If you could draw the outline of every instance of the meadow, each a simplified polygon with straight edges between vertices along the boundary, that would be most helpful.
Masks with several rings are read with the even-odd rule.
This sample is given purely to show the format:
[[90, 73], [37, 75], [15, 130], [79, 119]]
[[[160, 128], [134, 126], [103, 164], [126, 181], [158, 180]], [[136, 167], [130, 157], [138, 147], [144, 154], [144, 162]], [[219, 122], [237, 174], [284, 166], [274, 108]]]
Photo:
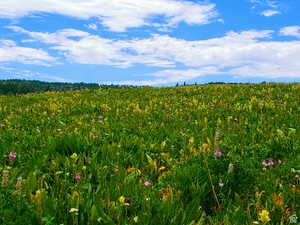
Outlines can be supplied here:
[[145, 225], [212, 225], [283, 224], [300, 224], [300, 180], [300, 84], [247, 84], [223, 85], [219, 84], [165, 88], [146, 88], [102, 89], [60, 92], [49, 92], [11, 96], [0, 96], [0, 225], [29, 225], [34, 224], [57, 225], [126, 225], [136, 224]]

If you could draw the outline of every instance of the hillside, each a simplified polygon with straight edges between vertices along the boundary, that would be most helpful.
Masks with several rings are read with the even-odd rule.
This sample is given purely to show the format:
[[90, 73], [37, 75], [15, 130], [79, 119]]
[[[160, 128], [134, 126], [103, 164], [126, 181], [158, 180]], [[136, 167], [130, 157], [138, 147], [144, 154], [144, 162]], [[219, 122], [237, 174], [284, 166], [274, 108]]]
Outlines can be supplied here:
[[38, 224], [56, 225], [79, 224], [85, 225], [104, 224], [182, 225], [219, 224], [288, 224], [291, 217], [300, 214], [300, 84], [227, 85], [217, 84], [168, 88], [136, 88], [83, 90], [64, 92], [50, 92], [12, 96], [0, 96], [0, 172], [2, 176], [0, 191], [0, 224], [11, 225]]

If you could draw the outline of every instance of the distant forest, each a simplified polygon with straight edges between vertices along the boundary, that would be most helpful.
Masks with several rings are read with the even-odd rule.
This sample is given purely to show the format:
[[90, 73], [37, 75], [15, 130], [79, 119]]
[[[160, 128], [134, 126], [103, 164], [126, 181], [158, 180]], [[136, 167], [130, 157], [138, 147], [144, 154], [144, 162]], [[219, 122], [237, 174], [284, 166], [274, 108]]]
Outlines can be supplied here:
[[129, 86], [109, 85], [101, 85], [94, 83], [69, 83], [51, 82], [33, 81], [23, 80], [13, 79], [11, 80], [0, 80], [0, 95], [14, 95], [18, 94], [35, 93], [49, 91], [68, 91], [73, 90], [92, 89], [105, 88], [103, 89], [114, 88], [118, 88], [127, 87]]

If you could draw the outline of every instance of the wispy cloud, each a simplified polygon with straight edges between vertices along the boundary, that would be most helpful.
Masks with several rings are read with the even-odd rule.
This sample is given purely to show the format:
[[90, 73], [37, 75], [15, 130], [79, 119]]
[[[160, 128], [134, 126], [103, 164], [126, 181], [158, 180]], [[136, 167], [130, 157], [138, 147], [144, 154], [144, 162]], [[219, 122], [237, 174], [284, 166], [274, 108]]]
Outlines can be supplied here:
[[48, 0], [12, 0], [8, 1], [0, 1], [0, 17], [12, 18], [21, 17], [38, 12], [42, 12], [65, 15], [82, 19], [98, 18], [100, 23], [112, 31], [123, 32], [128, 28], [146, 26], [152, 26], [152, 20], [158, 16], [161, 16], [164, 20], [163, 24], [170, 27], [175, 26], [180, 22], [184, 22], [188, 24], [206, 24], [218, 16], [215, 5], [210, 3], [197, 3], [185, 0], [180, 1], [172, 0], [140, 0], [136, 1], [130, 0], [89, 0], [88, 2], [85, 0], [79, 0], [75, 1], [71, 0], [62, 0], [58, 1]]
[[280, 30], [280, 34], [286, 36], [293, 36], [299, 38], [300, 38], [300, 26], [288, 26], [286, 27], [285, 27]]
[[270, 17], [276, 15], [276, 14], [280, 14], [280, 12], [276, 10], [265, 10], [260, 14], [266, 17]]
[[260, 13], [261, 16], [269, 17], [273, 16], [277, 14], [281, 14], [281, 3], [279, 3], [279, 1], [261, 0], [249, 0], [253, 5], [252, 9], [253, 8], [259, 8], [259, 10], [263, 10]]

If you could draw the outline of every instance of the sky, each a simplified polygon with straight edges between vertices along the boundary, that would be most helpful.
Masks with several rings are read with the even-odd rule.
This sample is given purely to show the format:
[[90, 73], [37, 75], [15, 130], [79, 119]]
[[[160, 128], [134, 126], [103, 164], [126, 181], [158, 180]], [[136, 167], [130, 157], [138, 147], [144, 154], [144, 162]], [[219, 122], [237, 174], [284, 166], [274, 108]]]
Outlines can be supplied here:
[[169, 86], [186, 82], [186, 84], [216, 82], [300, 82], [300, 0], [233, 0], [229, 1], [219, 0], [59, 0], [0, 0], [0, 79], [23, 79], [56, 82], [88, 82], [106, 84]]

